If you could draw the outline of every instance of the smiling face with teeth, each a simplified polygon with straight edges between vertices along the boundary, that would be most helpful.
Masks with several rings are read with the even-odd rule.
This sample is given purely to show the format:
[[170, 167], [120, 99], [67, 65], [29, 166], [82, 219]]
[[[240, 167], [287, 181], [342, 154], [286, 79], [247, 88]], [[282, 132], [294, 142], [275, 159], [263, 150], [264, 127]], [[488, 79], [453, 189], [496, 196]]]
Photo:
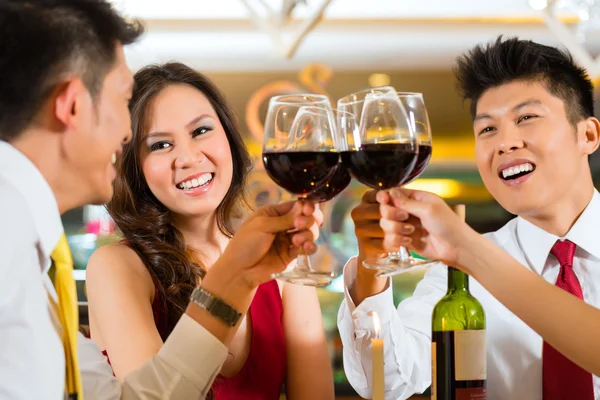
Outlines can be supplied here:
[[540, 217], [586, 194], [591, 185], [591, 178], [588, 157], [597, 147], [597, 135], [591, 132], [597, 129], [593, 119], [583, 119], [574, 126], [568, 119], [564, 102], [549, 92], [543, 83], [535, 81], [513, 81], [485, 91], [477, 103], [474, 125], [476, 148], [476, 162], [486, 188], [505, 209], [514, 214], [535, 217]]
[[203, 93], [191, 86], [183, 84], [173, 84], [160, 91], [150, 104], [147, 125], [147, 133], [141, 143], [141, 160], [143, 173], [148, 186], [155, 197], [176, 215], [187, 217], [201, 216], [213, 213], [224, 199], [231, 185], [233, 174], [232, 156], [227, 136], [217, 114], [208, 99]]
[[502, 167], [500, 173], [502, 178], [506, 181], [513, 181], [527, 175], [533, 171], [533, 165], [529, 162], [525, 162], [517, 165], [509, 166]]

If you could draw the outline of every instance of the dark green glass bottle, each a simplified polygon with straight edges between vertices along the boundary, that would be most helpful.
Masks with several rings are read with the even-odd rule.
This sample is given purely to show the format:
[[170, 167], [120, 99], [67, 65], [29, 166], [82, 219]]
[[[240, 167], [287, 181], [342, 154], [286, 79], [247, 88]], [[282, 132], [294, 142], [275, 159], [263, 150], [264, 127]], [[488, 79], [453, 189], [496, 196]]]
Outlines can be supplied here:
[[[456, 268], [448, 267], [448, 286], [447, 293], [434, 307], [432, 319], [432, 375], [431, 400], [486, 400], [486, 347], [485, 314], [483, 308], [477, 299], [470, 294], [469, 287], [469, 276]], [[455, 207], [456, 212], [464, 219], [464, 206]]]

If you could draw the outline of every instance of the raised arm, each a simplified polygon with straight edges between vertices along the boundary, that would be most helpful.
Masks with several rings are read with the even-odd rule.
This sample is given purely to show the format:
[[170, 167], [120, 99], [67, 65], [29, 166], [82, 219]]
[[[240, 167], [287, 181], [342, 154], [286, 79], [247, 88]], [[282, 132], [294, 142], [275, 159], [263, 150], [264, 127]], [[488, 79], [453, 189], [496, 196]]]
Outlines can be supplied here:
[[[161, 399], [204, 398], [227, 355], [227, 347], [239, 325], [230, 326], [191, 301], [189, 306], [169, 337], [156, 353], [138, 368], [125, 374], [123, 385], [118, 385], [106, 375], [106, 363], [98, 362], [97, 352], [93, 351], [94, 344], [82, 338], [80, 347], [89, 358], [80, 361], [84, 384], [85, 398], [90, 399]], [[317, 250], [314, 242], [316, 226], [313, 216], [314, 206], [307, 203], [285, 203], [277, 205], [262, 207], [253, 216], [243, 223], [223, 254], [211, 268], [201, 284], [203, 288], [242, 313], [246, 313], [256, 288], [260, 284], [269, 280], [271, 275], [284, 269], [295, 258], [299, 245], [310, 255]], [[156, 342], [150, 340], [144, 349], [148, 355], [151, 344]], [[285, 233], [297, 229], [295, 233]]]
[[[600, 375], [600, 311], [562, 290], [550, 284], [526, 268], [505, 252], [473, 230], [456, 216], [442, 199], [431, 193], [401, 189], [394, 189], [391, 197], [383, 191], [378, 197], [383, 218], [381, 224], [386, 232], [385, 245], [390, 248], [403, 244], [428, 257], [438, 259], [462, 269], [471, 275], [501, 302], [560, 352], [583, 368], [596, 375]], [[406, 223], [396, 221], [394, 216], [399, 208], [411, 214], [411, 218]], [[401, 233], [408, 225], [413, 227], [411, 235]]]
[[[344, 269], [345, 297], [339, 309], [337, 323], [343, 345], [344, 370], [349, 381], [358, 394], [367, 398], [372, 397], [372, 357], [371, 340], [374, 336], [371, 312], [376, 312], [380, 318], [382, 329], [380, 334], [385, 344], [384, 351], [385, 397], [392, 399], [406, 399], [416, 393], [422, 393], [430, 384], [431, 315], [433, 307], [446, 291], [445, 267], [441, 265], [431, 269], [417, 287], [413, 295], [395, 307], [392, 293], [391, 280], [375, 278], [376, 271], [368, 270], [361, 265], [364, 258], [373, 258], [386, 251], [383, 247], [384, 233], [379, 224], [381, 216], [376, 197], [376, 191], [367, 191], [360, 204], [352, 210], [352, 216], [358, 241], [359, 255], [350, 259]], [[399, 212], [398, 218], [408, 218], [405, 212]]]

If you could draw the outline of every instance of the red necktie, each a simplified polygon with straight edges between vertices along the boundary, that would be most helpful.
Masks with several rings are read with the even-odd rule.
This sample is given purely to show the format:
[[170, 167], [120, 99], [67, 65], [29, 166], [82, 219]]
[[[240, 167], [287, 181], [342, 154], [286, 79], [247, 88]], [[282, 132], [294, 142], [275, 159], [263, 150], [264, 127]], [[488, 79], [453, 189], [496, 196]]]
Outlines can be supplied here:
[[[547, 343], [543, 342], [543, 400], [594, 400], [593, 378], [591, 374], [572, 362]], [[556, 242], [551, 251], [560, 264], [560, 271], [555, 285], [581, 299], [583, 299], [582, 289], [578, 279], [573, 270], [572, 264], [576, 246], [573, 242], [567, 240]]]

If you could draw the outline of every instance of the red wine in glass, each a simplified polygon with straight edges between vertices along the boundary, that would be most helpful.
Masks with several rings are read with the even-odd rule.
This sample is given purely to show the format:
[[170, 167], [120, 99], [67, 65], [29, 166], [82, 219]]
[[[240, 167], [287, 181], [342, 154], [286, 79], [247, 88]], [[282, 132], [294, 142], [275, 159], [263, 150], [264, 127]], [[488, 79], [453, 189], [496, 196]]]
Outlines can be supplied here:
[[343, 164], [339, 162], [332, 172], [330, 176], [321, 187], [308, 196], [307, 199], [314, 202], [322, 203], [331, 200], [345, 189], [350, 183], [352, 178]]
[[414, 145], [401, 143], [384, 143], [382, 144], [364, 144], [355, 150], [342, 152], [342, 162], [356, 179], [367, 186], [373, 189], [387, 189], [402, 185], [411, 175], [417, 161], [417, 152]]
[[335, 152], [303, 151], [285, 151], [283, 152], [267, 152], [263, 153], [263, 163], [268, 174], [275, 183], [289, 192], [299, 196], [305, 198], [325, 186], [332, 172], [339, 160], [339, 154]]
[[421, 175], [425, 168], [429, 163], [431, 156], [432, 152], [432, 148], [431, 144], [427, 143], [428, 144], [418, 144], [418, 155], [416, 163], [409, 177], [405, 183], [406, 184], [411, 182]]

